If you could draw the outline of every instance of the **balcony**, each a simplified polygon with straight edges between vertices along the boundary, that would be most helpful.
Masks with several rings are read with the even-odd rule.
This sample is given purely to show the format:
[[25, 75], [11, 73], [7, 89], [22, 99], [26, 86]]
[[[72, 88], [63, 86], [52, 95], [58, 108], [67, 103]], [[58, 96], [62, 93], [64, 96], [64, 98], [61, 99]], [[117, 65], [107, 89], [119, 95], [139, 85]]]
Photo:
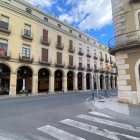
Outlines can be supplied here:
[[78, 70], [84, 70], [85, 69], [85, 65], [81, 66], [82, 65], [79, 65]]
[[113, 64], [113, 61], [111, 59], [110, 64]]
[[78, 54], [80, 55], [84, 55], [84, 51], [78, 49]]
[[135, 30], [137, 31], [134, 31], [127, 33], [116, 36], [113, 38], [109, 40], [108, 45], [109, 49], [109, 53], [112, 55], [116, 55], [114, 54], [119, 51], [124, 50], [131, 48], [135, 48], [140, 46], [140, 30]]
[[64, 48], [64, 44], [60, 42], [57, 41], [56, 44], [56, 48], [59, 49], [63, 49]]
[[47, 65], [51, 65], [52, 64], [52, 60], [51, 59], [47, 61], [41, 59], [43, 58], [39, 57], [39, 63], [42, 64]]
[[105, 69], [104, 68], [100, 68], [100, 73], [105, 73]]
[[105, 59], [105, 62], [108, 63], [109, 61], [109, 59]]
[[91, 66], [89, 67], [88, 65], [86, 70], [91, 72], [93, 69], [93, 67]]
[[27, 38], [25, 39], [33, 40], [34, 36], [34, 32], [33, 34], [31, 31], [24, 29], [21, 31], [21, 34], [22, 38]]
[[86, 56], [90, 58], [91, 56], [92, 58], [92, 53], [89, 52], [88, 51]]
[[0, 58], [9, 59], [11, 58], [11, 51], [4, 52], [6, 51], [1, 49], [0, 50]]
[[111, 73], [110, 72], [106, 67], [105, 72], [107, 74]]
[[11, 32], [12, 26], [8, 25], [8, 23], [1, 21], [0, 22], [0, 31], [3, 32], [10, 34]]
[[134, 3], [140, 1], [138, 0], [130, 0], [130, 2]]
[[69, 46], [68, 49], [69, 52], [74, 53], [75, 52], [75, 48], [72, 46], [73, 47]]
[[19, 61], [30, 62], [32, 63], [34, 60], [34, 55], [29, 54], [31, 55], [27, 56], [24, 56], [22, 53], [19, 53]]
[[51, 39], [47, 38], [42, 36], [41, 38], [40, 36], [40, 40], [42, 44], [50, 45], [51, 43]]
[[102, 57], [100, 57], [100, 61], [104, 61], [104, 58]]
[[58, 67], [64, 67], [65, 65], [65, 61], [61, 63], [60, 63], [56, 61], [54, 61], [55, 66]]
[[76, 68], [76, 64], [69, 64], [68, 62], [67, 67], [70, 69], [75, 69]]
[[94, 71], [95, 73], [99, 72], [99, 68], [95, 67], [94, 66]]
[[117, 70], [115, 71], [111, 70], [110, 73], [112, 75], [118, 75], [118, 71]]
[[98, 59], [98, 56], [96, 55], [95, 54], [93, 58], [96, 60]]

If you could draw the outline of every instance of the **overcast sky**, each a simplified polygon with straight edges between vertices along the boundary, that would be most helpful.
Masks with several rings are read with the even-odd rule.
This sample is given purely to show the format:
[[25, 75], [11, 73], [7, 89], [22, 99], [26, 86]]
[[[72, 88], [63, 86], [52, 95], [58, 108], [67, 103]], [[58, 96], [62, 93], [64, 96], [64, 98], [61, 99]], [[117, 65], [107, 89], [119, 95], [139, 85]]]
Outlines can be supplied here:
[[50, 14], [53, 12], [55, 13], [56, 18], [58, 18], [63, 21], [65, 19], [67, 19], [68, 23], [69, 24], [73, 26], [73, 24], [75, 24], [77, 28], [78, 28], [83, 31], [96, 38], [101, 42], [107, 45], [108, 45], [108, 40], [114, 36], [113, 30], [112, 17], [111, 4], [111, 0], [25, 0], [36, 6], [39, 4], [42, 6], [42, 10], [45, 11]]

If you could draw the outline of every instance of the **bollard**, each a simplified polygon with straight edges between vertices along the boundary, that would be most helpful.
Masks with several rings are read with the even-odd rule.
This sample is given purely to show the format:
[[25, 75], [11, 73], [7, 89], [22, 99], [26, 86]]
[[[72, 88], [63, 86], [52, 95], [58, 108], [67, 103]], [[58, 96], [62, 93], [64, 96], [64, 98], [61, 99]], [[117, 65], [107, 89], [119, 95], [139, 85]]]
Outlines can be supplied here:
[[106, 95], [106, 89], [105, 91], [105, 97]]
[[26, 96], [28, 96], [27, 90], [26, 92]]
[[49, 93], [47, 90], [47, 95]]
[[64, 89], [63, 92], [64, 94]]
[[94, 92], [92, 92], [92, 95], [94, 101]]

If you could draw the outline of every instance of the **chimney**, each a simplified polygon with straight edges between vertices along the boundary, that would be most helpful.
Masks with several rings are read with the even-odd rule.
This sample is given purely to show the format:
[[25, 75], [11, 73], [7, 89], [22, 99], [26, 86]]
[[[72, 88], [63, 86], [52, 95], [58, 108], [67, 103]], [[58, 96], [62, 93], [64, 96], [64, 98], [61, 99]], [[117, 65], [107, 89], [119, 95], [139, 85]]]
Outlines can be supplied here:
[[76, 28], [74, 23], [73, 26], [75, 28]]
[[41, 9], [41, 5], [39, 3], [37, 7], [40, 11]]
[[52, 11], [52, 16], [55, 17], [55, 13], [53, 12]]
[[67, 20], [65, 19], [64, 18], [64, 23], [66, 23], [67, 25]]

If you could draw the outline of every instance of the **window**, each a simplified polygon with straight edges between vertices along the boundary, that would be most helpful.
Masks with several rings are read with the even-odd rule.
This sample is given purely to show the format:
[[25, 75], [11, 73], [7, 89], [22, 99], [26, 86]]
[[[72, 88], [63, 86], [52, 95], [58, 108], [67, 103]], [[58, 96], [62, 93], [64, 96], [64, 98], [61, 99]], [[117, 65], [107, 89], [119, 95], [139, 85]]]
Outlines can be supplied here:
[[58, 52], [57, 53], [57, 64], [62, 64], [62, 53]]
[[97, 63], [98, 62], [94, 61], [94, 68], [97, 69]]
[[79, 34], [80, 39], [81, 38], [81, 34]]
[[24, 45], [23, 44], [22, 51], [22, 58], [25, 59], [30, 59], [30, 46]]
[[70, 33], [72, 33], [72, 30], [69, 30]]
[[73, 66], [73, 56], [71, 55], [69, 55], [69, 66]]
[[26, 24], [25, 23], [24, 35], [29, 36], [31, 36], [31, 26]]
[[106, 63], [106, 71], [108, 66]]
[[79, 67], [82, 67], [82, 58], [79, 58]]
[[2, 28], [8, 30], [9, 20], [9, 18], [4, 16], [1, 16], [0, 28]]
[[82, 52], [82, 46], [83, 45], [79, 44], [79, 52]]
[[62, 25], [58, 24], [58, 27], [61, 28], [61, 26]]
[[44, 17], [44, 21], [48, 22], [48, 18]]
[[101, 48], [101, 43], [100, 46]]
[[91, 48], [87, 47], [87, 54], [90, 54], [90, 49]]
[[110, 62], [112, 62], [112, 58], [110, 56]]
[[7, 56], [7, 55], [8, 41], [6, 40], [0, 39], [0, 55]]
[[102, 58], [102, 52], [100, 52], [100, 58]]
[[107, 60], [107, 54], [105, 54], [105, 60]]
[[94, 48], [94, 55], [96, 58], [96, 50]]
[[58, 35], [57, 38], [57, 45], [60, 46], [61, 46], [61, 36]]
[[27, 8], [26, 7], [26, 12], [31, 14], [31, 9]]
[[95, 42], [94, 43], [95, 45]]
[[106, 50], [106, 47], [105, 48]]
[[71, 40], [69, 40], [69, 49], [71, 49], [72, 51], [73, 45], [73, 41]]
[[46, 49], [42, 48], [42, 61], [44, 62], [48, 62], [48, 49]]
[[103, 63], [100, 63], [100, 67], [102, 70], [103, 66]]
[[89, 38], [87, 38], [87, 41], [89, 41]]
[[48, 42], [48, 31], [44, 29], [43, 30], [43, 41]]
[[90, 60], [87, 60], [87, 68], [90, 69]]

